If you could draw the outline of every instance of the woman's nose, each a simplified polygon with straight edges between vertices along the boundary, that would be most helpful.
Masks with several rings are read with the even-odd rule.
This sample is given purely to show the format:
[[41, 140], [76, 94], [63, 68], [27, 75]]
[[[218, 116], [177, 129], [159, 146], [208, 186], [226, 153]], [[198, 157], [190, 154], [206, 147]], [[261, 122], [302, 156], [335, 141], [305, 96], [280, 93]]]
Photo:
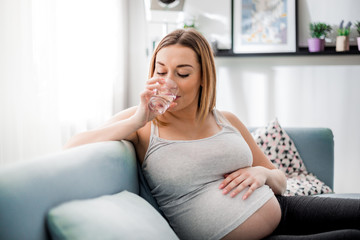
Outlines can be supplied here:
[[175, 73], [171, 71], [169, 71], [166, 77], [171, 79], [174, 80], [176, 79], [174, 79], [175, 77]]

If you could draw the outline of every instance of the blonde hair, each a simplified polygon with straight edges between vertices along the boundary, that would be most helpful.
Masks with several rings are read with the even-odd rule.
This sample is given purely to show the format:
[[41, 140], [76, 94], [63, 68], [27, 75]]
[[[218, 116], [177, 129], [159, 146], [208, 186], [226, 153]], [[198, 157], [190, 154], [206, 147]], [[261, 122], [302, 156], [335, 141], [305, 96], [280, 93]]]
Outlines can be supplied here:
[[[160, 42], [157, 46], [152, 56], [150, 63], [149, 78], [153, 77], [155, 69], [156, 58], [157, 54], [161, 49], [172, 45], [179, 44], [179, 45], [191, 48], [196, 54], [201, 68], [201, 82], [198, 106], [198, 116], [201, 121], [205, 120], [207, 116], [210, 112], [215, 107], [216, 101], [216, 72], [213, 54], [212, 50], [207, 40], [196, 30], [191, 28], [185, 29], [179, 29], [172, 32], [165, 36]], [[159, 122], [158, 118], [156, 122]]]

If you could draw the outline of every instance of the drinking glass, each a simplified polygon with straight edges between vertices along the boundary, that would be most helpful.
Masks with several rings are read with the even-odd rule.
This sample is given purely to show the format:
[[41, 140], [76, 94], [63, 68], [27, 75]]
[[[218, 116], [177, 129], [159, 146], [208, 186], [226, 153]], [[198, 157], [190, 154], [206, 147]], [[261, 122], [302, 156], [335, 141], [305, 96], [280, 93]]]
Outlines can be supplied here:
[[168, 109], [170, 105], [176, 98], [178, 91], [178, 87], [176, 83], [172, 80], [168, 78], [166, 78], [164, 83], [160, 85], [159, 89], [154, 89], [154, 94], [150, 99], [149, 104], [149, 108], [153, 111], [159, 113], [157, 114], [162, 114]]

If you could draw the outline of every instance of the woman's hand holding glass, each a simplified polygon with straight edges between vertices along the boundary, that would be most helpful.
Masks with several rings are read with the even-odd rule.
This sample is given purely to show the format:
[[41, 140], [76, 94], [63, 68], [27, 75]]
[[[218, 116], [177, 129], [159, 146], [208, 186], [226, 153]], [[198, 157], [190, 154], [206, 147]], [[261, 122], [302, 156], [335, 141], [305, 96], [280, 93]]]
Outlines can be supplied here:
[[154, 95], [150, 98], [149, 104], [149, 108], [154, 112], [160, 114], [162, 114], [171, 106], [173, 102], [176, 98], [178, 93], [178, 87], [176, 83], [172, 80], [168, 78], [166, 78], [163, 83], [158, 83], [158, 87], [153, 90]]
[[138, 119], [139, 123], [143, 126], [148, 122], [152, 120], [157, 116], [164, 113], [168, 109], [172, 108], [177, 105], [173, 101], [176, 97], [178, 89], [176, 85], [172, 86], [171, 90], [173, 95], [170, 96], [170, 103], [164, 111], [155, 111], [155, 105], [151, 103], [153, 97], [160, 92], [166, 88], [165, 84], [167, 83], [167, 79], [163, 77], [153, 77], [146, 82], [146, 86], [144, 91], [140, 95], [140, 103], [134, 117]]
[[250, 188], [247, 191], [243, 196], [243, 200], [247, 199], [256, 189], [266, 184], [266, 168], [258, 166], [256, 167], [252, 167], [242, 168], [224, 176], [225, 178], [218, 188], [223, 189], [223, 194], [228, 194], [231, 190], [230, 196], [235, 197], [239, 193], [248, 187]]

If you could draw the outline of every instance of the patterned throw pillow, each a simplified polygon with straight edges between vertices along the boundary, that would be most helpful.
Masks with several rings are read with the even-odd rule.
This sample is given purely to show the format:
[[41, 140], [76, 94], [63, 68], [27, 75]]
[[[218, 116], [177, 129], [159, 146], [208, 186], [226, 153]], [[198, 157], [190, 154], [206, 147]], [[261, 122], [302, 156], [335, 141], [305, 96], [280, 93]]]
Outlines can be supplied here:
[[332, 190], [324, 183], [311, 173], [307, 172], [306, 168], [298, 152], [294, 143], [289, 136], [281, 126], [276, 118], [265, 127], [256, 129], [252, 134], [257, 144], [268, 158], [276, 167], [284, 172], [287, 178], [287, 189], [284, 195], [288, 196], [299, 195], [312, 195], [332, 192]]
[[312, 195], [319, 194], [332, 193], [332, 189], [323, 182], [321, 181], [315, 176], [312, 173], [304, 172], [296, 176], [295, 175], [287, 178], [287, 189], [284, 195], [286, 196], [303, 195]]
[[279, 123], [277, 119], [275, 119], [269, 123], [267, 127], [261, 128], [256, 129], [252, 134], [256, 141], [258, 145], [263, 151], [268, 158], [276, 167], [284, 172], [287, 177], [295, 173], [300, 173], [306, 171], [305, 165], [304, 164], [293, 142], [288, 135], [282, 128]]

